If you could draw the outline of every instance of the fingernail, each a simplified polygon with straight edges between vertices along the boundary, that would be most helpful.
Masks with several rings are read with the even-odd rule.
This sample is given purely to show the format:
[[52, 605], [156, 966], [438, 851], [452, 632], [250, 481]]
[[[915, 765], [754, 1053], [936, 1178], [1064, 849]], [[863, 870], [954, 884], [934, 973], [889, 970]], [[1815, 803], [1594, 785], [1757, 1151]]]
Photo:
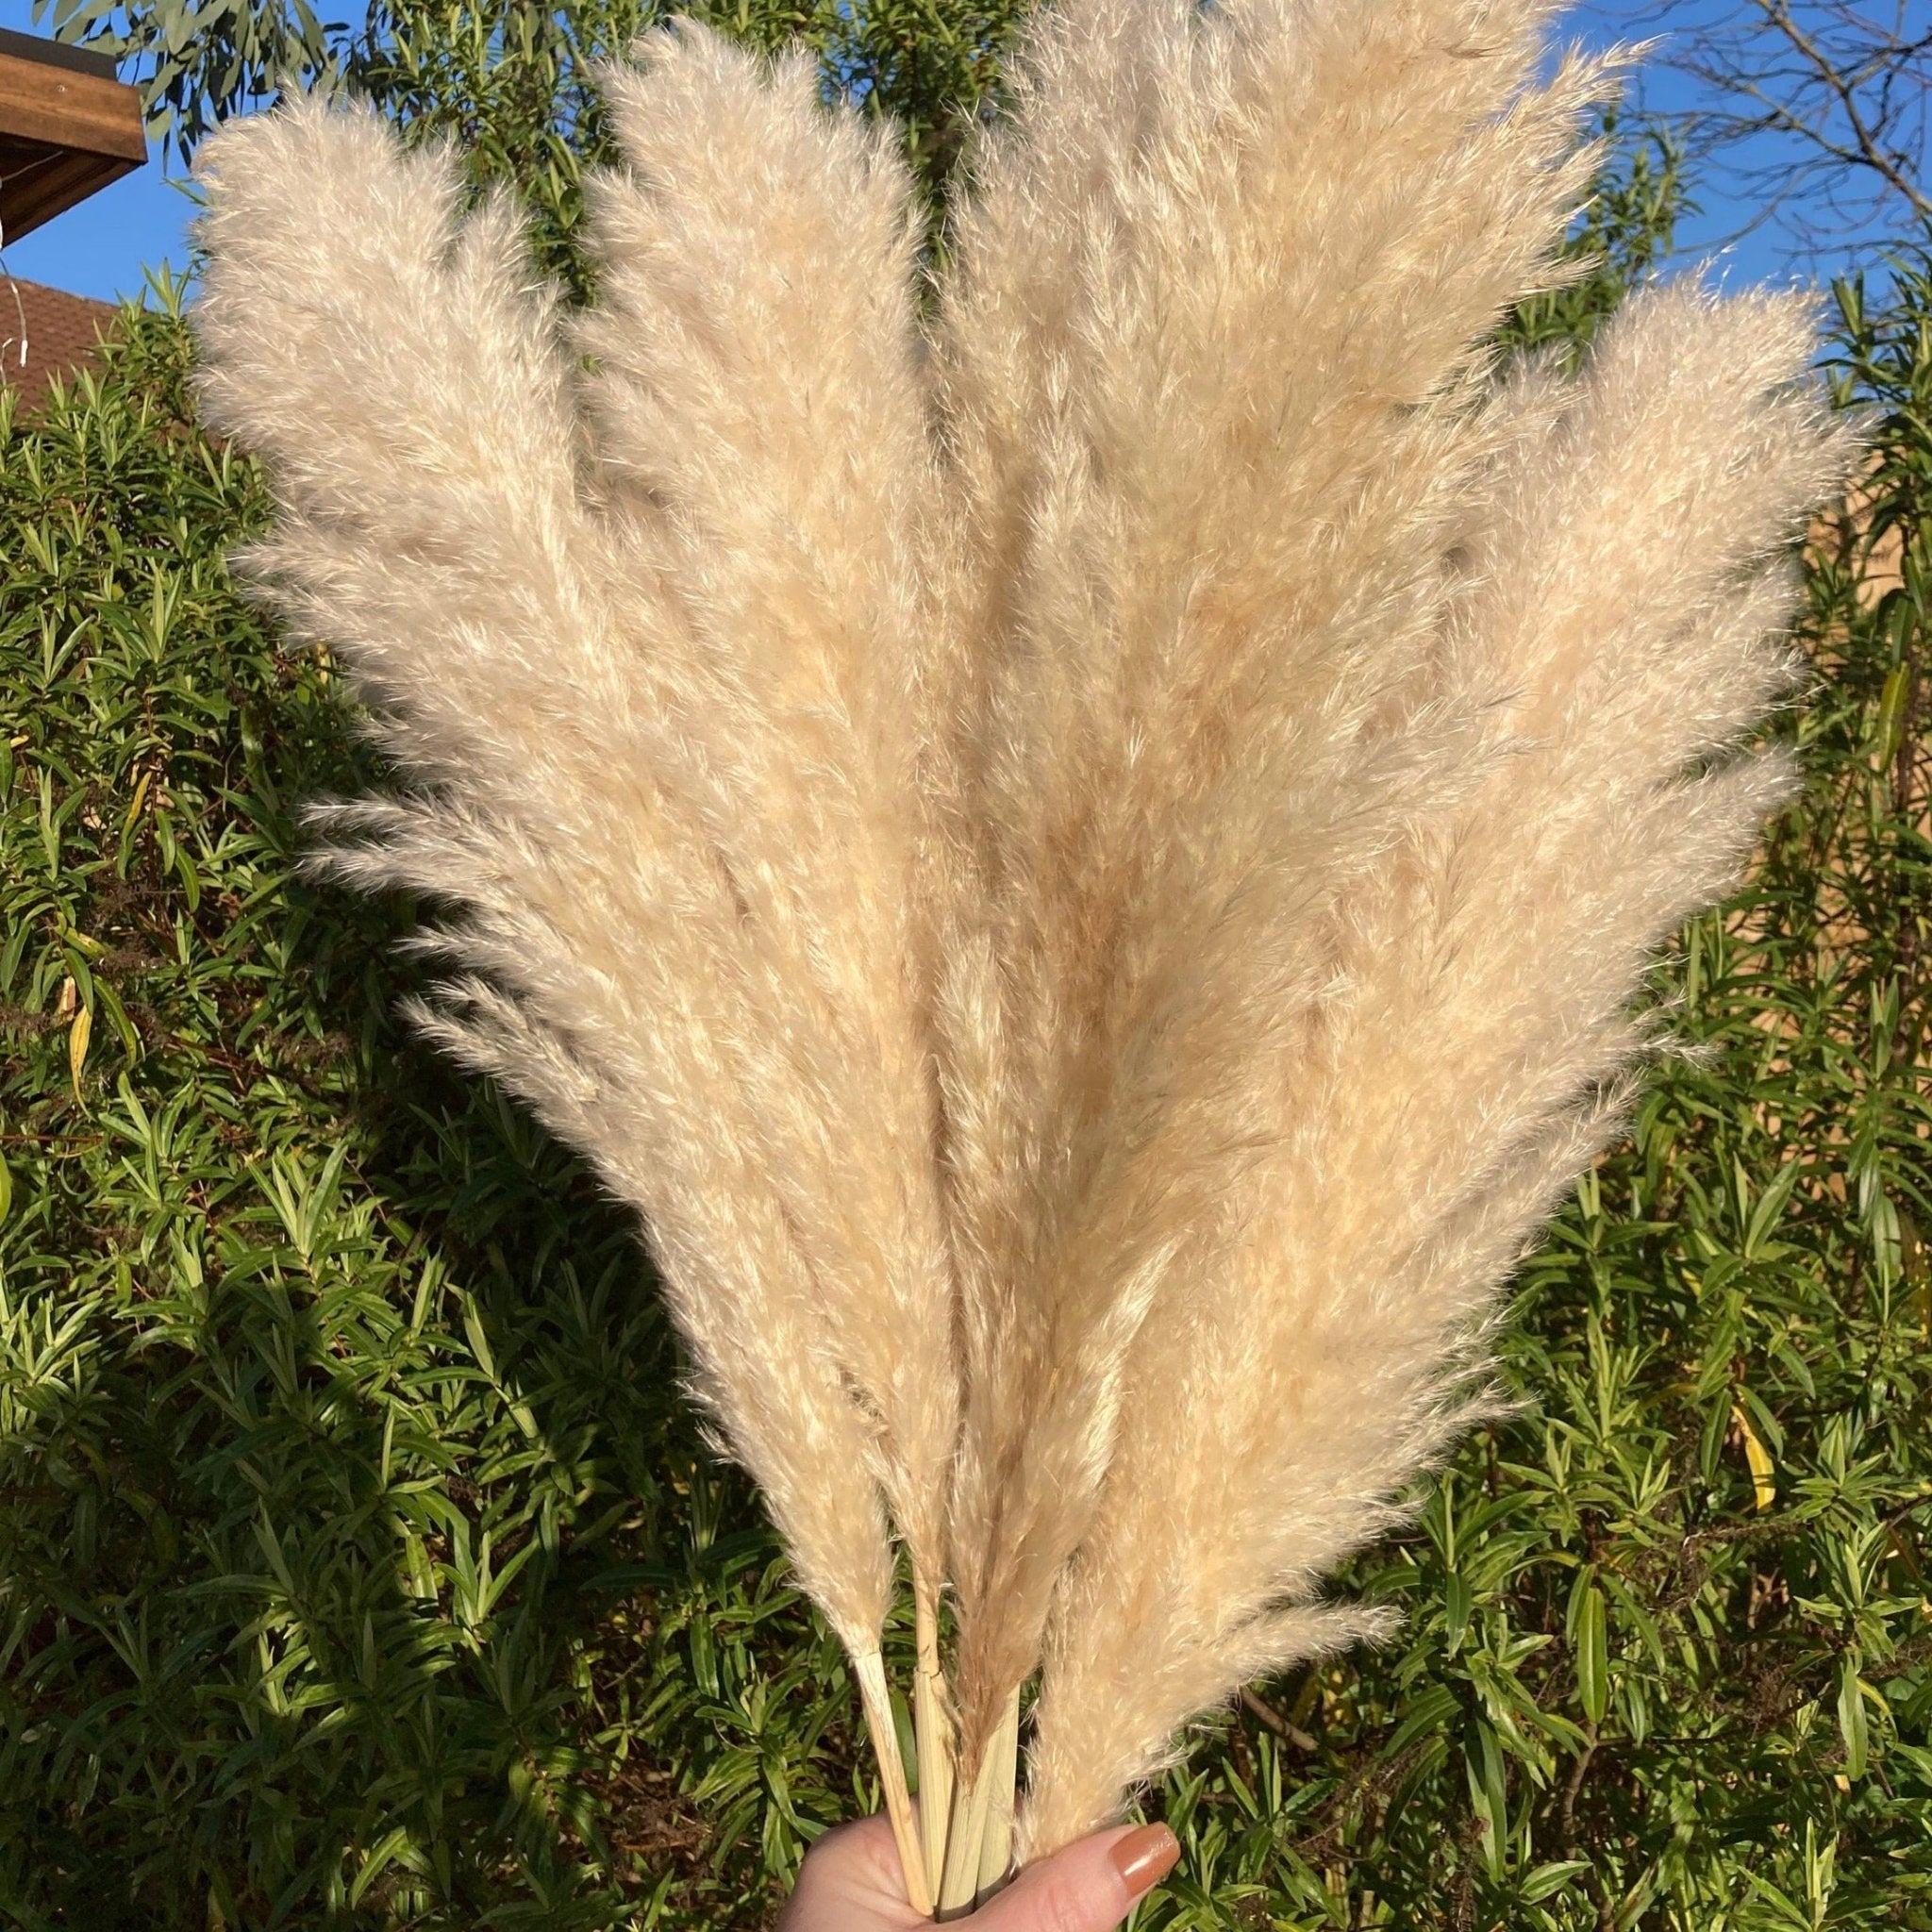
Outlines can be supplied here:
[[1181, 1850], [1174, 1832], [1164, 1824], [1150, 1824], [1136, 1829], [1116, 1842], [1109, 1855], [1131, 1897], [1138, 1898], [1163, 1879], [1176, 1863]]

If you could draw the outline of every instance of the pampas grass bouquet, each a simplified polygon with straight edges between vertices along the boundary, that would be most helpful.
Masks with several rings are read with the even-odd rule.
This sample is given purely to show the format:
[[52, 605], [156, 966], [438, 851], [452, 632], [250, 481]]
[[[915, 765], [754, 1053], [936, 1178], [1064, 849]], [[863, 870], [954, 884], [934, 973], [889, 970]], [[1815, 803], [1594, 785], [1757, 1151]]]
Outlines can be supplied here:
[[[1595, 160], [1578, 133], [1617, 63], [1546, 57], [1544, 0], [1062, 0], [1031, 24], [1004, 113], [975, 128], [937, 274], [896, 135], [836, 102], [807, 57], [763, 61], [693, 24], [653, 33], [606, 83], [625, 160], [588, 186], [595, 305], [566, 313], [503, 198], [470, 203], [452, 155], [407, 151], [373, 114], [304, 101], [229, 127], [204, 150], [203, 397], [210, 422], [267, 465], [280, 517], [244, 561], [297, 636], [339, 654], [397, 776], [388, 796], [315, 805], [319, 867], [447, 908], [414, 942], [448, 965], [416, 1024], [522, 1099], [640, 1215], [715, 1440], [755, 1477], [805, 1590], [847, 1650], [913, 1906], [958, 1917], [1026, 1861], [1115, 1818], [1190, 1723], [1255, 1679], [1375, 1633], [1375, 1609], [1324, 1598], [1324, 1576], [1391, 1521], [1405, 1489], [1480, 1407], [1485, 1316], [1552, 1202], [1610, 1136], [1651, 1030], [1631, 1004], [1656, 943], [1729, 884], [1792, 770], [1746, 741], [1790, 680], [1788, 548], [1851, 454], [1806, 375], [1814, 342], [1802, 302], [1672, 284], [1634, 295], [1581, 366], [1494, 358], [1498, 319], [1541, 288]], [[902, 1760], [881, 1638], [900, 1587], [913, 1608], [915, 1762]]]

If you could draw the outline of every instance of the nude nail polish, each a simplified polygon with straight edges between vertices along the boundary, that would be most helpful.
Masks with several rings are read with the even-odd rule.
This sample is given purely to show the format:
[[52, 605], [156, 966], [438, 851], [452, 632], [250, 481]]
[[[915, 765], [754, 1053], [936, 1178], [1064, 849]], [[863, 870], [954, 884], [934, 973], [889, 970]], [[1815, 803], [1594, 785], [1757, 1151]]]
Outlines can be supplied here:
[[1174, 1834], [1164, 1824], [1149, 1824], [1132, 1831], [1114, 1844], [1109, 1855], [1131, 1897], [1138, 1898], [1164, 1878], [1177, 1862], [1180, 1848]]

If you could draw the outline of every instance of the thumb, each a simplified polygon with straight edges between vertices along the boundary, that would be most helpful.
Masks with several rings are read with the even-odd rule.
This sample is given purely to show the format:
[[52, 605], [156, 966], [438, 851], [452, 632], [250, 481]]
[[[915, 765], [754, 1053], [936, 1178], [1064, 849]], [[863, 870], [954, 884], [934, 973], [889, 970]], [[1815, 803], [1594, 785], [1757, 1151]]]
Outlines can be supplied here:
[[970, 1920], [974, 1932], [1108, 1932], [1124, 1919], [1134, 1904], [1172, 1871], [1181, 1848], [1165, 1824], [1104, 1831], [1080, 1840], [1022, 1872], [1013, 1884]]

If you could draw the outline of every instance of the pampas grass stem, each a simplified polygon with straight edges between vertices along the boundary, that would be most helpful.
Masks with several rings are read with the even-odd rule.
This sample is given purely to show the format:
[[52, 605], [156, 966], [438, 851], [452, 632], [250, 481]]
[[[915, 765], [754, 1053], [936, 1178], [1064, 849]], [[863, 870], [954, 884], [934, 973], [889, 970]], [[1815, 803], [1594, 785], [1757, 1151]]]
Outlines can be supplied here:
[[943, 1873], [954, 1777], [954, 1735], [940, 1649], [940, 1625], [937, 1590], [924, 1579], [914, 1579], [915, 1643], [914, 1713], [922, 1845], [927, 1877]]
[[852, 1658], [865, 1720], [878, 1765], [888, 1815], [902, 1865], [908, 1901], [920, 1915], [931, 1917], [935, 1905], [899, 1744], [883, 1659], [877, 1651], [867, 1651]]
[[988, 1753], [989, 1796], [981, 1840], [975, 1908], [987, 1903], [1008, 1882], [1013, 1850], [1021, 1696], [1016, 1692], [1010, 1701]]
[[981, 1848], [998, 1769], [990, 1751], [982, 1758], [974, 1774], [957, 1776], [948, 1827], [945, 1862], [938, 1897], [938, 1916], [942, 1922], [963, 1917], [974, 1909], [979, 1890]]

